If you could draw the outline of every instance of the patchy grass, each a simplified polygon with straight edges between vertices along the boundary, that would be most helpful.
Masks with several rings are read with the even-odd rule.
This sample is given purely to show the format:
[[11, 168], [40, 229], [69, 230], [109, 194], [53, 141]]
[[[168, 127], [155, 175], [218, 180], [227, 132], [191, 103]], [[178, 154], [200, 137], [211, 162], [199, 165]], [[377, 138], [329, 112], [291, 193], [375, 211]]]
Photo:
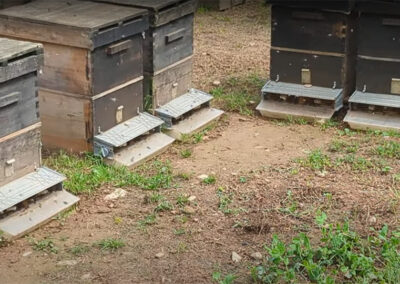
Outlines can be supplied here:
[[201, 181], [203, 182], [203, 183], [208, 185], [215, 184], [216, 182], [216, 177], [214, 175], [210, 175]]
[[191, 149], [185, 149], [181, 151], [180, 154], [182, 158], [187, 158], [191, 157], [192, 153]]
[[82, 244], [80, 244], [76, 245], [77, 246], [71, 248], [70, 250], [69, 248], [69, 252], [74, 255], [82, 255], [90, 251], [90, 247], [86, 245]]
[[156, 224], [156, 220], [157, 218], [156, 214], [151, 214], [149, 215], [148, 215], [143, 219], [138, 222], [139, 227], [142, 229], [143, 229], [147, 226], [153, 225]]
[[233, 201], [233, 194], [231, 193], [226, 193], [224, 188], [223, 187], [219, 187], [217, 190], [216, 194], [217, 194], [219, 200], [218, 203], [218, 209], [225, 214], [232, 214], [234, 211], [230, 206]]
[[110, 239], [105, 239], [100, 241], [96, 244], [101, 250], [105, 251], [109, 251], [113, 252], [125, 246], [125, 242], [123, 240], [119, 239], [108, 238]]
[[187, 195], [181, 194], [177, 197], [176, 205], [177, 204], [179, 206], [183, 207], [184, 206], [188, 204], [189, 202], [189, 197]]
[[305, 159], [297, 159], [296, 162], [305, 167], [308, 167], [314, 170], [325, 170], [331, 166], [331, 160], [329, 156], [323, 153], [321, 149], [317, 149], [310, 152]]
[[90, 154], [86, 154], [82, 156], [70, 155], [61, 151], [58, 155], [53, 155], [46, 159], [45, 164], [50, 167], [66, 175], [68, 179], [64, 183], [66, 189], [75, 194], [89, 194], [106, 183], [117, 187], [132, 186], [136, 186], [142, 189], [149, 190], [153, 190], [170, 187], [173, 179], [172, 173], [172, 169], [169, 162], [163, 162], [157, 161], [138, 168], [138, 172], [131, 172], [125, 167], [110, 166], [105, 164], [101, 159]]
[[213, 282], [219, 284], [233, 284], [238, 277], [233, 274], [228, 274], [224, 276], [223, 276], [221, 272], [217, 271], [215, 271], [214, 273], [213, 271], [212, 278]]
[[260, 99], [260, 91], [265, 82], [262, 78], [255, 74], [253, 74], [246, 77], [232, 77], [227, 80], [221, 84], [221, 86], [215, 88], [210, 92], [214, 97], [214, 103], [220, 107], [227, 111], [233, 112], [237, 112], [244, 115], [254, 115], [254, 105], [258, 103]]
[[325, 225], [327, 216], [321, 213], [316, 220], [320, 230], [320, 240], [313, 245], [308, 234], [302, 233], [293, 238], [290, 243], [286, 244], [275, 235], [270, 245], [265, 247], [268, 256], [263, 264], [253, 268], [251, 273], [256, 283], [297, 283], [301, 282], [324, 283], [399, 283], [400, 256], [398, 252], [400, 248], [400, 232], [395, 231], [390, 234], [387, 225], [378, 232], [373, 231], [368, 237], [362, 237], [355, 232], [351, 230], [348, 223], [340, 225]]
[[[215, 123], [212, 123], [200, 132], [192, 134], [185, 134], [181, 135], [181, 140], [179, 141], [183, 144], [197, 144], [203, 141], [204, 137], [205, 136], [216, 127], [217, 123], [218, 122], [213, 122]], [[192, 153], [191, 154], [191, 150], [188, 149], [187, 151], [190, 151], [190, 155], [188, 152], [186, 155], [189, 154], [188, 157], [190, 157]], [[182, 155], [182, 151], [181, 153], [181, 155], [183, 158], [187, 158]]]
[[395, 141], [384, 141], [383, 144], [378, 146], [373, 152], [382, 157], [393, 158], [400, 158], [400, 143], [399, 143]]
[[44, 239], [39, 241], [38, 241], [34, 239], [30, 239], [30, 243], [31, 243], [33, 249], [37, 251], [42, 251], [48, 253], [52, 253], [57, 254], [59, 250], [59, 249], [51, 239], [47, 238]]
[[165, 201], [161, 201], [154, 210], [155, 212], [159, 212], [170, 211], [174, 209], [174, 207], [169, 201], [163, 200]]

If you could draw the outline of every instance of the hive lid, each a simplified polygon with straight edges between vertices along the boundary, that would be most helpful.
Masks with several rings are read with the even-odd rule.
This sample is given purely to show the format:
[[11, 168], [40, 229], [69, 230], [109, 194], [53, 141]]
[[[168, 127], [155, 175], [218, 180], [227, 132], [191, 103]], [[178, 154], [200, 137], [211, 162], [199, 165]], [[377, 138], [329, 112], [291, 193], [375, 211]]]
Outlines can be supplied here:
[[37, 43], [30, 43], [32, 42], [14, 40], [6, 38], [0, 38], [0, 65], [6, 65], [9, 61], [13, 61], [17, 59], [33, 53], [41, 53], [42, 45]]
[[155, 27], [160, 26], [187, 15], [194, 13], [196, 9], [197, 5], [197, 0], [94, 0], [98, 2], [128, 6], [132, 7], [143, 8], [149, 10], [151, 14], [151, 25]]
[[[88, 44], [94, 37], [107, 39], [106, 43], [102, 39], [102, 44], [106, 44], [131, 35], [143, 32], [148, 28], [147, 10], [143, 9], [85, 1], [69, 0], [37, 0], [27, 4], [13, 7], [0, 11], [0, 32], [4, 35], [28, 39], [34, 41], [52, 42], [81, 47], [92, 47], [93, 44]], [[90, 39], [85, 41], [86, 38]]]

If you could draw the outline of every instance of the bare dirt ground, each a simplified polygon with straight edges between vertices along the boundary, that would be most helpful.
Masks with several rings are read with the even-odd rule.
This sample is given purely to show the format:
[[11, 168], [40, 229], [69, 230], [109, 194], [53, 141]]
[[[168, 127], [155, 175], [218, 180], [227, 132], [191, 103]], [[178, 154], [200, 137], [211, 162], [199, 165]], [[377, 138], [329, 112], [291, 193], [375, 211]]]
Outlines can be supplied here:
[[[235, 283], [252, 283], [249, 268], [261, 262], [251, 257], [254, 252], [265, 254], [264, 247], [275, 233], [287, 240], [300, 232], [316, 233], [314, 222], [316, 210], [327, 212], [329, 222], [349, 220], [357, 231], [365, 235], [370, 227], [380, 228], [384, 224], [394, 227], [398, 226], [399, 208], [398, 180], [400, 169], [399, 160], [387, 154], [377, 155], [375, 148], [383, 143], [400, 139], [374, 134], [354, 133], [337, 126], [325, 129], [318, 125], [305, 125], [301, 122], [281, 123], [256, 116], [245, 116], [235, 113], [228, 113], [218, 125], [204, 135], [199, 143], [178, 143], [157, 159], [172, 162], [175, 187], [157, 191], [174, 205], [174, 209], [158, 213], [156, 219], [146, 224], [139, 222], [153, 213], [156, 204], [148, 201], [153, 192], [127, 187], [127, 197], [107, 202], [103, 197], [116, 189], [111, 186], [104, 186], [91, 195], [81, 195], [81, 201], [76, 210], [53, 221], [35, 232], [0, 249], [0, 283], [213, 283], [212, 272], [231, 273], [239, 277]], [[224, 12], [203, 12], [196, 15], [195, 68], [194, 79], [196, 86], [210, 90], [213, 80], [226, 80], [231, 76], [247, 76], [250, 72], [266, 78], [268, 73], [268, 10], [258, 1], [248, 1], [247, 5]], [[106, 238], [122, 239], [126, 246], [114, 251], [104, 251], [93, 245]], [[32, 239], [38, 240], [51, 239], [58, 253], [51, 252], [48, 246], [41, 250], [35, 250], [31, 243]], [[330, 160], [319, 167], [320, 157], [307, 159], [309, 152], [319, 148]], [[183, 206], [176, 204], [179, 197], [184, 195], [197, 197]], [[215, 176], [215, 183], [206, 184], [197, 177], [203, 174]], [[232, 252], [239, 254], [243, 259], [236, 264], [231, 258]], [[183, 159], [182, 150], [190, 150], [191, 156]], [[301, 162], [294, 161], [299, 157], [305, 159]]]

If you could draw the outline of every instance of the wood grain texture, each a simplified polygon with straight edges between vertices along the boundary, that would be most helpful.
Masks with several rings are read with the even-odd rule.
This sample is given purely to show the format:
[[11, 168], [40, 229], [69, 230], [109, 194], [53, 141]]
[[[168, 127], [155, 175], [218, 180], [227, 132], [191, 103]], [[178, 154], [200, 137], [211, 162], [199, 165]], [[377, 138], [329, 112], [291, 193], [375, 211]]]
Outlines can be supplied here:
[[35, 168], [40, 166], [41, 162], [41, 137], [40, 132], [41, 124], [37, 123], [7, 136], [0, 138], [0, 186], [19, 178], [35, 170]]

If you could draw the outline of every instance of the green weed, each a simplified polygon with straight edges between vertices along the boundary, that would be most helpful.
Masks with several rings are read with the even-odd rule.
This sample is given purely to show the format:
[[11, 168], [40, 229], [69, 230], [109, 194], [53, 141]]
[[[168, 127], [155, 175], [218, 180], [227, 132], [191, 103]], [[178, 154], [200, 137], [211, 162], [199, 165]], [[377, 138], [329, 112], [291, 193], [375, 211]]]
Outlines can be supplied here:
[[363, 238], [351, 230], [348, 223], [334, 226], [325, 224], [327, 218], [325, 214], [320, 213], [317, 217], [321, 237], [317, 245], [312, 245], [306, 233], [300, 233], [287, 245], [274, 234], [271, 245], [265, 247], [268, 257], [264, 264], [253, 268], [251, 272], [253, 279], [258, 283], [297, 283], [301, 282], [326, 283], [399, 283], [400, 256], [398, 252], [400, 248], [400, 232], [389, 233], [386, 225], [378, 232], [373, 232], [367, 238]]
[[224, 276], [220, 273], [222, 272], [213, 272], [212, 277], [213, 282], [219, 284], [233, 284], [238, 277], [233, 274], [228, 274]]
[[202, 180], [203, 183], [208, 185], [215, 184], [216, 182], [216, 177], [213, 175], [209, 175], [208, 177]]
[[73, 247], [68, 251], [72, 254], [75, 255], [82, 255], [90, 251], [90, 247], [86, 245], [80, 244]]
[[299, 164], [303, 166], [308, 167], [314, 170], [319, 170], [319, 171], [328, 169], [331, 165], [331, 159], [319, 149], [311, 151], [308, 155], [307, 158], [303, 159], [298, 159], [296, 160]]
[[174, 235], [184, 235], [186, 233], [185, 229], [181, 229], [183, 228], [179, 229], [175, 229], [174, 231]]
[[116, 239], [110, 238], [108, 239], [104, 239], [97, 243], [97, 246], [102, 250], [107, 251], [111, 251], [113, 252], [125, 246], [125, 242], [123, 240], [119, 239]]
[[181, 151], [180, 154], [182, 158], [187, 158], [191, 157], [192, 153], [193, 152], [189, 149], [185, 149]]
[[151, 215], [148, 215], [143, 219], [138, 222], [139, 227], [141, 228], [145, 228], [147, 226], [151, 225], [156, 224], [156, 217], [158, 217], [154, 214], [149, 214]]
[[351, 169], [355, 171], [365, 171], [374, 167], [374, 163], [367, 159], [363, 157], [356, 156], [353, 154], [349, 154], [345, 156], [337, 158], [336, 161], [336, 165], [341, 166], [339, 165], [346, 164], [350, 165]]
[[187, 195], [181, 194], [177, 197], [176, 205], [177, 203], [177, 205], [182, 207], [189, 203], [189, 197]]
[[321, 124], [320, 128], [322, 131], [326, 131], [327, 129], [334, 128], [339, 126], [339, 122], [338, 122], [335, 120], [331, 119], [327, 121], [322, 124]]
[[39, 251], [43, 251], [47, 253], [52, 253], [57, 254], [59, 250], [58, 248], [51, 239], [45, 238], [45, 239], [38, 241], [34, 239], [31, 239], [30, 242], [34, 250]]
[[153, 190], [161, 188], [170, 188], [172, 181], [172, 170], [170, 164], [157, 161], [151, 164], [146, 175], [139, 174], [138, 172], [131, 172], [126, 168], [106, 165], [101, 159], [90, 154], [86, 154], [81, 157], [61, 152], [59, 154], [51, 156], [45, 160], [45, 164], [50, 167], [66, 175], [68, 179], [64, 183], [65, 187], [74, 194], [90, 193], [104, 184], [110, 184], [117, 187], [132, 186], [136, 186], [148, 190]]
[[400, 157], [400, 143], [393, 141], [384, 141], [384, 143], [376, 148], [374, 152], [378, 155], [384, 157], [391, 158], [395, 158], [399, 159]]
[[247, 182], [247, 178], [243, 176], [242, 175], [239, 179], [239, 182], [242, 183], [246, 183]]
[[218, 209], [225, 214], [230, 214], [234, 213], [234, 210], [230, 208], [230, 206], [233, 201], [233, 194], [231, 193], [225, 193], [225, 191], [223, 187], [219, 187], [217, 190], [216, 194], [217, 194], [219, 200], [218, 205]]
[[154, 210], [156, 212], [160, 212], [169, 211], [173, 210], [174, 207], [173, 206], [169, 201], [163, 200], [165, 201], [160, 202]]
[[165, 196], [159, 193], [154, 193], [150, 195], [148, 199], [149, 202], [152, 203], [156, 203], [160, 201], [165, 199]]

